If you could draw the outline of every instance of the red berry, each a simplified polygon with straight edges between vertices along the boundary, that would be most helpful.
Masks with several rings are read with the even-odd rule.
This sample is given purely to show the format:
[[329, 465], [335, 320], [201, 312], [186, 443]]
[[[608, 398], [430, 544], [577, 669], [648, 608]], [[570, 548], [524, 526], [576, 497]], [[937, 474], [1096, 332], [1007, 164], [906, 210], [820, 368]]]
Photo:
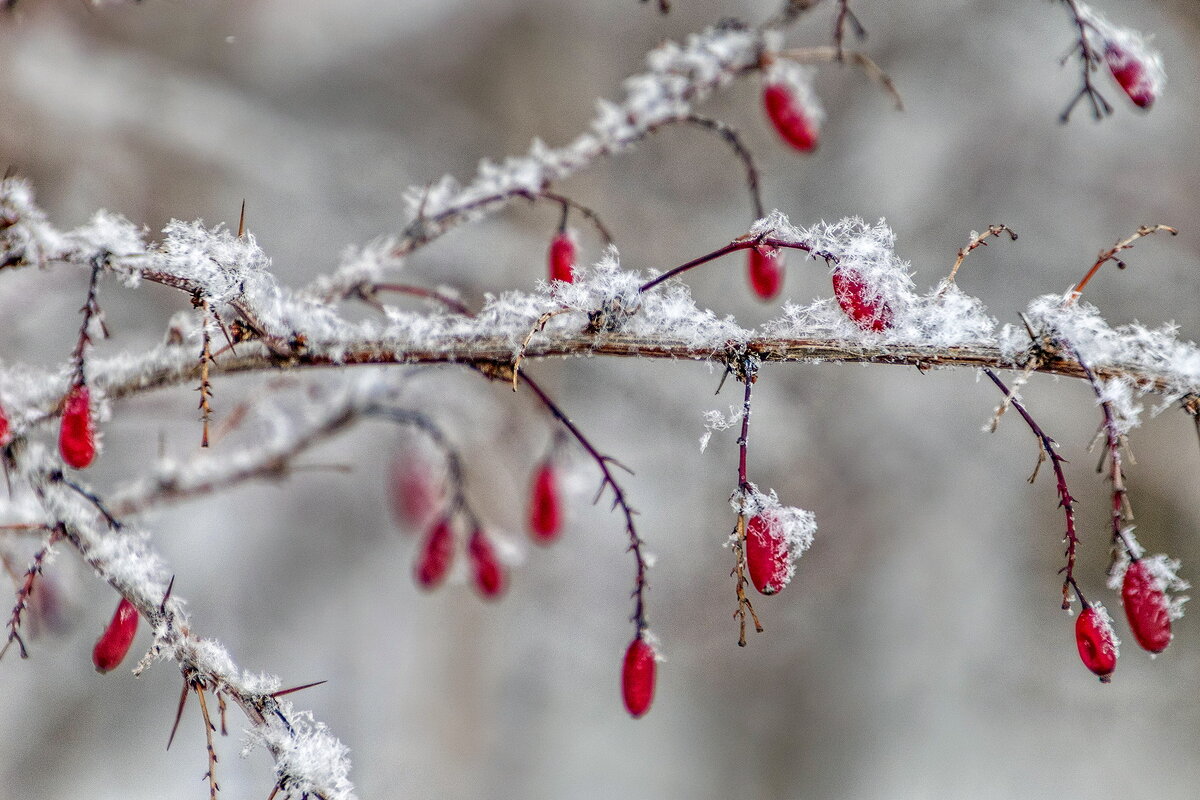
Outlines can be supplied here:
[[748, 268], [749, 280], [754, 291], [762, 300], [772, 300], [779, 292], [782, 284], [784, 260], [782, 252], [778, 248], [758, 246], [749, 250]]
[[1116, 43], [1109, 41], [1105, 44], [1104, 58], [1114, 78], [1135, 105], [1141, 108], [1148, 108], [1156, 98], [1154, 86], [1147, 73], [1146, 66], [1143, 62]]
[[468, 542], [468, 555], [472, 565], [474, 582], [479, 594], [486, 599], [497, 599], [506, 589], [506, 575], [493, 546], [486, 537], [482, 529], [475, 529]]
[[781, 590], [789, 581], [789, 551], [782, 533], [777, 529], [773, 531], [769, 520], [760, 514], [748, 519], [746, 534], [746, 560], [751, 579], [756, 589], [764, 595], [772, 595]]
[[783, 84], [771, 83], [764, 87], [763, 100], [767, 115], [778, 133], [786, 143], [803, 152], [812, 152], [817, 147], [818, 131], [815, 121], [807, 115], [791, 90]]
[[90, 465], [95, 455], [95, 435], [90, 410], [90, 391], [85, 384], [76, 384], [71, 388], [64, 402], [59, 439], [60, 453], [65, 463], [76, 469], [83, 469]]
[[860, 328], [865, 331], [880, 332], [890, 327], [893, 319], [893, 311], [884, 298], [873, 296], [858, 272], [851, 269], [836, 268], [831, 277], [836, 300], [849, 318]]
[[135, 636], [138, 623], [138, 613], [132, 604], [126, 599], [122, 597], [109, 624], [96, 643], [93, 652], [93, 662], [98, 672], [105, 673], [116, 668], [126, 656]]
[[549, 250], [549, 276], [551, 280], [558, 280], [570, 283], [574, 281], [573, 270], [576, 259], [576, 247], [575, 242], [570, 233], [565, 230], [557, 234], [551, 243]]
[[433, 475], [430, 465], [418, 455], [408, 453], [392, 461], [389, 472], [389, 497], [394, 518], [403, 527], [413, 528], [425, 525], [441, 506], [444, 486]]
[[562, 513], [558, 487], [557, 475], [551, 462], [547, 460], [540, 465], [535, 474], [532, 486], [529, 513], [529, 529], [535, 541], [541, 544], [549, 544], [558, 538], [562, 529]]
[[1168, 646], [1172, 638], [1170, 614], [1163, 581], [1153, 573], [1146, 561], [1138, 559], [1131, 562], [1124, 576], [1121, 593], [1129, 625], [1139, 645], [1150, 653], [1160, 653]]
[[10, 425], [6, 414], [2, 408], [0, 408], [0, 447], [5, 446], [10, 443], [11, 439]]
[[628, 647], [625, 655], [622, 673], [622, 693], [625, 706], [629, 714], [635, 718], [641, 717], [649, 710], [654, 695], [656, 671], [656, 658], [653, 648], [639, 635]]
[[1109, 683], [1116, 666], [1118, 653], [1116, 639], [1107, 614], [1095, 606], [1090, 606], [1083, 609], [1076, 622], [1075, 633], [1079, 655], [1085, 666], [1100, 678], [1101, 683]]
[[454, 536], [450, 517], [442, 517], [436, 522], [427, 535], [418, 558], [415, 575], [420, 586], [426, 589], [432, 589], [442, 582], [448, 572], [453, 560], [454, 550]]

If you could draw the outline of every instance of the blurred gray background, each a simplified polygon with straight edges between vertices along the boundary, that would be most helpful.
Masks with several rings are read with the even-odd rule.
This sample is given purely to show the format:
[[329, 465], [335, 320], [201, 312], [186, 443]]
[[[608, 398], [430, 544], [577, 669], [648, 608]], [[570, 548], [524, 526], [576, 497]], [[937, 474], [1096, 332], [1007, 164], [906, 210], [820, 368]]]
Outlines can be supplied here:
[[[400, 434], [369, 424], [303, 459], [353, 471], [315, 470], [161, 512], [151, 521], [200, 632], [223, 640], [242, 667], [278, 673], [286, 685], [330, 679], [298, 697], [350, 747], [362, 798], [1004, 798], [1115, 797], [1195, 798], [1200, 779], [1200, 624], [1185, 616], [1167, 653], [1153, 662], [1128, 638], [1113, 685], [1101, 686], [1078, 662], [1070, 619], [1057, 609], [1062, 523], [1049, 473], [1028, 485], [1036, 443], [1015, 417], [982, 434], [999, 394], [969, 371], [927, 373], [892, 367], [766, 366], [756, 396], [751, 478], [818, 516], [818, 538], [786, 592], [757, 604], [768, 632], [736, 648], [728, 498], [737, 475], [734, 434], [721, 434], [700, 454], [701, 412], [737, 402], [704, 364], [584, 360], [530, 366], [599, 446], [637, 471], [626, 483], [656, 562], [648, 611], [666, 656], [652, 713], [632, 723], [618, 698], [619, 661], [628, 639], [632, 566], [618, 516], [590, 504], [595, 470], [576, 462], [568, 533], [549, 551], [523, 545], [526, 482], [553, 429], [530, 400], [451, 369], [413, 375], [412, 403], [432, 407], [470, 461], [473, 501], [527, 553], [502, 603], [483, 605], [463, 582], [425, 596], [410, 580], [415, 541], [388, 518], [384, 476]], [[102, 206], [158, 231], [171, 217], [236, 224], [240, 202], [282, 282], [297, 286], [335, 265], [340, 251], [402, 227], [402, 189], [449, 173], [468, 178], [479, 158], [524, 152], [534, 135], [560, 146], [587, 126], [596, 97], [614, 98], [650, 47], [733, 15], [757, 23], [776, 10], [776, 2], [678, 0], [667, 18], [632, 0], [166, 1], [91, 10], [79, 2], [25, 0], [0, 22], [0, 163], [30, 178], [55, 224], [74, 227]], [[818, 154], [801, 158], [776, 141], [762, 119], [754, 79], [729, 89], [702, 109], [739, 127], [762, 168], [766, 202], [802, 224], [851, 214], [888, 219], [922, 289], [938, 281], [972, 231], [1005, 222], [1022, 236], [974, 253], [959, 281], [1007, 322], [1035, 295], [1067, 288], [1103, 249], [1144, 223], [1170, 223], [1183, 233], [1138, 244], [1127, 271], [1105, 270], [1087, 294], [1113, 321], [1178, 322], [1186, 339], [1200, 331], [1199, 11], [1194, 0], [1096, 2], [1113, 20], [1154, 34], [1170, 75], [1166, 92], [1149, 114], [1137, 113], [1104, 75], [1099, 82], [1118, 113], [1097, 125], [1081, 106], [1067, 127], [1057, 117], [1077, 88], [1077, 64], [1059, 67], [1073, 30], [1056, 2], [862, 1], [852, 4], [871, 36], [863, 46], [901, 88], [905, 113], [852, 68], [823, 67], [816, 84], [829, 113]], [[91, 671], [90, 648], [116, 600], [65, 551], [47, 572], [65, 596], [63, 630], [32, 640], [32, 660], [0, 662], [0, 796], [16, 798], [202, 798], [203, 730], [193, 703], [170, 753], [164, 752], [181, 678], [166, 664], [139, 678]], [[558, 187], [604, 216], [629, 267], [667, 269], [742, 233], [751, 216], [739, 167], [722, 142], [694, 129], [670, 130]], [[1182, 559], [1184, 577], [1200, 580], [1200, 451], [1190, 418], [1173, 409], [1136, 430], [1128, 482], [1143, 544]], [[409, 281], [460, 286], [469, 300], [541, 279], [557, 209], [521, 206], [442, 240], [409, 261]], [[1084, 590], [1121, 612], [1104, 580], [1107, 488], [1086, 448], [1100, 419], [1087, 385], [1039, 377], [1026, 390], [1028, 405], [1066, 453], [1084, 541], [1079, 573]], [[79, 270], [7, 272], [0, 281], [0, 356], [7, 363], [61, 364], [72, 347], [86, 279]], [[161, 449], [184, 455], [196, 446], [195, 393], [183, 388], [118, 404], [105, 429], [106, 453], [87, 477], [103, 489], [143, 467]], [[103, 289], [113, 339], [100, 352], [145, 346], [187, 299], [160, 287]], [[739, 258], [692, 274], [698, 304], [754, 325], [778, 312], [752, 300]], [[272, 786], [266, 755], [238, 758], [241, 716], [230, 710], [231, 738], [219, 743], [224, 797], [266, 797]], [[824, 269], [793, 259], [783, 295], [802, 303], [832, 293]], [[792, 45], [829, 42], [832, 0], [791, 31]], [[261, 379], [218, 380], [218, 416], [261, 387]], [[597, 257], [600, 242], [583, 228], [583, 258]]]

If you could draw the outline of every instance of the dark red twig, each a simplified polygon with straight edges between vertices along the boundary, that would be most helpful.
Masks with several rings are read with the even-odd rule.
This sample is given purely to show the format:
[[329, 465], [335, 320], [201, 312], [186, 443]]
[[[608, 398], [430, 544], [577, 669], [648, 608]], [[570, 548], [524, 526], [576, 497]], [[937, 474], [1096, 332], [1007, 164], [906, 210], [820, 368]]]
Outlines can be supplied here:
[[38, 579], [42, 573], [43, 565], [51, 547], [61, 537], [60, 528], [55, 528], [49, 534], [44, 545], [36, 552], [25, 572], [21, 585], [16, 594], [16, 602], [12, 610], [8, 624], [9, 632], [6, 643], [0, 650], [0, 660], [4, 656], [13, 642], [17, 643], [21, 659], [28, 658], [28, 652], [23, 638], [19, 632], [23, 614], [27, 609]]
[[607, 486], [613, 493], [613, 508], [619, 508], [624, 516], [629, 543], [628, 550], [633, 553], [636, 564], [635, 587], [633, 593], [635, 608], [631, 620], [635, 624], [638, 638], [648, 627], [645, 608], [646, 576], [647, 566], [643, 551], [644, 543], [637, 532], [634, 517], [636, 513], [629, 504], [624, 490], [614, 477], [611, 467], [616, 466], [630, 470], [615, 459], [600, 452], [543, 389], [524, 372], [519, 376], [551, 414], [555, 417], [596, 463], [602, 474], [602, 482], [596, 500]]
[[838, 259], [834, 254], [816, 250], [808, 243], [786, 241], [771, 236], [751, 237], [738, 238], [724, 246], [672, 269], [648, 281], [639, 288], [639, 292], [645, 292], [682, 273], [734, 252], [760, 246], [779, 248], [798, 249], [809, 253], [814, 257], [818, 257], [836, 263]]
[[750, 195], [754, 219], [758, 220], [765, 216], [765, 211], [759, 183], [759, 173], [751, 154], [742, 141], [737, 131], [727, 124], [721, 121], [692, 114], [686, 118], [686, 122], [716, 133], [726, 141], [743, 164], [746, 174], [746, 179]]
[[1067, 8], [1078, 31], [1078, 39], [1070, 53], [1078, 53], [1081, 63], [1081, 76], [1082, 86], [1061, 114], [1060, 121], [1065, 124], [1076, 105], [1085, 98], [1090, 102], [1094, 119], [1100, 120], [1113, 112], [1113, 108], [1093, 84], [1091, 73], [1099, 67], [1103, 59], [1092, 47], [1089, 40], [1088, 31], [1090, 24], [1083, 15], [1076, 0], [1061, 0]]
[[[1040, 446], [1050, 461], [1057, 480], [1056, 488], [1066, 521], [1066, 532], [1064, 538], [1066, 544], [1065, 555], [1068, 563], [1059, 571], [1064, 574], [1063, 593], [1063, 609], [1069, 608], [1068, 593], [1070, 587], [1074, 585], [1074, 568], [1078, 543], [1075, 522], [1074, 501], [1067, 484], [1064, 472], [1061, 465], [1065, 460], [1056, 450], [1054, 440], [1046, 434], [1020, 402], [1011, 396], [1009, 389], [991, 369], [986, 367], [982, 370], [997, 386], [1021, 416], [1039, 441]], [[1029, 481], [1036, 479], [1036, 468]], [[1042, 460], [1040, 456], [1039, 466]]]

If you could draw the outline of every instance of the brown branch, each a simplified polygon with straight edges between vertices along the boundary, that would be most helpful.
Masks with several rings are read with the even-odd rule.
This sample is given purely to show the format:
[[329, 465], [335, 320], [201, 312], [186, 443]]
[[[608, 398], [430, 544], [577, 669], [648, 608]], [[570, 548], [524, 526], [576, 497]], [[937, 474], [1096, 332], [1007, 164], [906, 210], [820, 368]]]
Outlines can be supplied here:
[[1005, 225], [989, 225], [986, 231], [977, 235], [963, 248], [958, 251], [957, 257], [947, 277], [943, 283], [943, 287], [939, 291], [940, 296], [950, 285], [954, 283], [957, 272], [968, 255], [976, 249], [982, 246], [986, 246], [988, 237], [998, 237], [1007, 232], [1011, 241], [1016, 241], [1018, 236], [1012, 229]]
[[1068, 306], [1074, 303], [1081, 295], [1083, 290], [1096, 274], [1102, 265], [1112, 260], [1120, 270], [1127, 266], [1123, 259], [1117, 258], [1117, 254], [1132, 248], [1137, 240], [1161, 231], [1166, 231], [1174, 235], [1178, 235], [1178, 230], [1170, 226], [1159, 224], [1149, 226], [1142, 226], [1133, 234], [1119, 241], [1111, 248], [1100, 253], [1092, 267], [1070, 292], [1064, 302], [1064, 306]]

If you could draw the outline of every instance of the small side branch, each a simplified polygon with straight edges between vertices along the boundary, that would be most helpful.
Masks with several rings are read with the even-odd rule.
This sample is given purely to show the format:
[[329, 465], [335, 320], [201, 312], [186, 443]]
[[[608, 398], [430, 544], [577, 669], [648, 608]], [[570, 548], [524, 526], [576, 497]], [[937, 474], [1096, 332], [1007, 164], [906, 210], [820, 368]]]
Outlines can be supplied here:
[[1070, 292], [1064, 301], [1064, 306], [1072, 305], [1081, 295], [1083, 290], [1095, 275], [1103, 264], [1112, 261], [1117, 265], [1118, 269], [1125, 269], [1127, 265], [1123, 259], [1117, 257], [1119, 253], [1132, 248], [1137, 240], [1161, 231], [1169, 232], [1173, 236], [1178, 234], [1178, 229], [1162, 224], [1156, 224], [1149, 226], [1142, 226], [1133, 234], [1119, 241], [1111, 248], [1100, 253], [1092, 267]]
[[721, 121], [692, 114], [686, 118], [686, 122], [716, 133], [726, 141], [743, 164], [755, 221], [765, 216], [765, 211], [760, 189], [759, 172], [755, 164], [753, 157], [742, 141], [738, 133], [729, 125]]
[[957, 257], [942, 287], [939, 291], [939, 295], [945, 292], [955, 280], [957, 272], [969, 254], [979, 247], [987, 245], [987, 239], [991, 237], [999, 237], [1006, 232], [1010, 236], [1010, 241], [1016, 241], [1018, 237], [1015, 231], [1003, 224], [989, 225], [986, 231], [977, 235], [963, 248], [958, 251]]
[[28, 652], [24, 640], [19, 631], [24, 613], [28, 607], [39, 577], [41, 576], [45, 560], [55, 542], [61, 537], [61, 529], [56, 527], [51, 531], [42, 547], [37, 551], [25, 572], [21, 584], [16, 593], [16, 602], [12, 610], [8, 624], [9, 633], [4, 647], [0, 649], [0, 660], [4, 656], [14, 641], [17, 643], [21, 659], [28, 658]]
[[[1068, 487], [1062, 465], [1065, 461], [1056, 449], [1054, 440], [1048, 436], [1019, 401], [1011, 398], [1011, 391], [989, 367], [982, 370], [1010, 400], [1011, 406], [1016, 409], [1037, 438], [1043, 453], [1039, 454], [1038, 466], [1048, 457], [1054, 471], [1057, 482], [1056, 489], [1059, 496], [1059, 505], [1063, 509], [1066, 522], [1066, 532], [1064, 536], [1066, 564], [1060, 571], [1064, 576], [1062, 591], [1062, 606], [1064, 610], [1069, 608], [1069, 588], [1074, 585], [1074, 570], [1078, 540], [1075, 521], [1074, 500]], [[1030, 478], [1030, 483], [1036, 478], [1037, 472], [1036, 468]]]
[[597, 465], [603, 476], [597, 500], [606, 487], [613, 493], [613, 507], [620, 509], [624, 517], [626, 530], [629, 540], [628, 550], [634, 555], [636, 566], [634, 593], [635, 607], [631, 618], [639, 637], [649, 627], [646, 616], [647, 564], [643, 551], [644, 543], [637, 531], [634, 519], [635, 512], [630, 505], [624, 490], [614, 477], [612, 466], [625, 467], [611, 457], [601, 453], [542, 388], [524, 372], [520, 377], [551, 414], [583, 448]]
[[1072, 53], [1077, 53], [1081, 63], [1081, 88], [1060, 115], [1060, 121], [1065, 124], [1069, 121], [1070, 114], [1078, 103], [1085, 99], [1090, 102], [1094, 119], [1099, 120], [1112, 113], [1112, 107], [1095, 86], [1092, 81], [1092, 72], [1096, 70], [1103, 61], [1102, 57], [1092, 46], [1089, 31], [1090, 24], [1080, 8], [1077, 0], [1062, 0], [1067, 9], [1078, 32], [1078, 37], [1075, 45], [1064, 59], [1064, 63]]

